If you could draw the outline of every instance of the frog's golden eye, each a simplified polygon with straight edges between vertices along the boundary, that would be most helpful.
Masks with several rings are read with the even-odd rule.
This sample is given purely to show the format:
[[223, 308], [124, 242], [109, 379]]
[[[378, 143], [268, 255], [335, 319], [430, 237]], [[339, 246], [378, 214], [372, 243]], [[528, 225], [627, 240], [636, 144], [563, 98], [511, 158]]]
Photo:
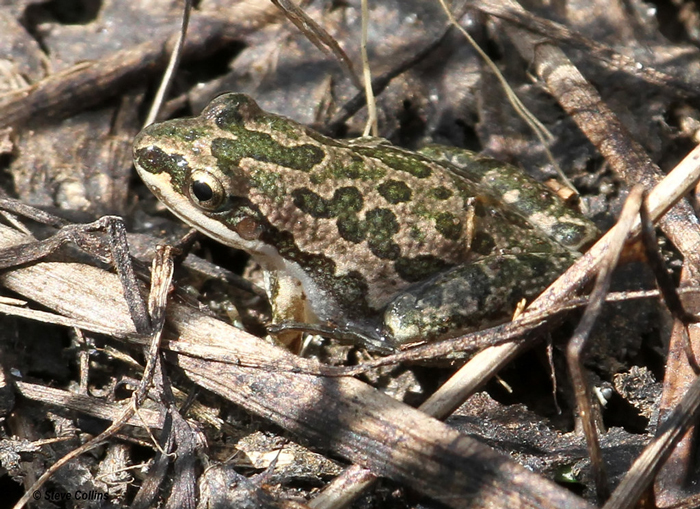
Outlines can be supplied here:
[[189, 177], [188, 193], [191, 200], [198, 206], [206, 210], [213, 211], [219, 208], [226, 198], [226, 193], [224, 188], [218, 179], [209, 172], [201, 170], [194, 170]]

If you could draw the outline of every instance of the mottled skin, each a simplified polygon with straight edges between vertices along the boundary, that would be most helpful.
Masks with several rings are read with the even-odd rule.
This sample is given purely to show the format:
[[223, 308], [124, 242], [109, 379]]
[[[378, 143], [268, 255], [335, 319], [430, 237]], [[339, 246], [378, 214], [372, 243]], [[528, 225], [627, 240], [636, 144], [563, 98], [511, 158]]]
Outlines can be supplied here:
[[[355, 332], [378, 349], [418, 340], [437, 339], [506, 319], [518, 299], [536, 295], [576, 258], [573, 250], [592, 240], [596, 230], [585, 220], [566, 208], [548, 189], [511, 167], [466, 151], [448, 151], [443, 147], [428, 147], [423, 154], [406, 151], [376, 139], [335, 141], [290, 120], [262, 111], [252, 99], [238, 93], [218, 97], [196, 118], [172, 120], [146, 128], [134, 142], [134, 160], [140, 176], [161, 201], [186, 222], [222, 243], [247, 251], [266, 269], [275, 322], [327, 322]], [[470, 170], [456, 167], [463, 162]]]

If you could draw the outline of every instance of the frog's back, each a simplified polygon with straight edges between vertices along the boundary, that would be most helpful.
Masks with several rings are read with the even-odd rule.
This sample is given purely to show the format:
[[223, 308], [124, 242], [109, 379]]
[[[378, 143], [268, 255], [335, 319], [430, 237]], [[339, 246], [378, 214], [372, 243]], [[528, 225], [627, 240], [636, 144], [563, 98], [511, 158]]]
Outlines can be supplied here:
[[[231, 159], [228, 150], [215, 150], [219, 166], [228, 174], [242, 171], [247, 177], [247, 196], [267, 223], [261, 236], [265, 244], [273, 247], [287, 262], [286, 268], [302, 280], [312, 300], [327, 298], [335, 301], [345, 315], [367, 315], [378, 310], [407, 287], [452, 267], [499, 252], [559, 252], [565, 250], [539, 234], [521, 217], [506, 210], [477, 184], [451, 170], [449, 166], [387, 144], [345, 143], [328, 139], [297, 124], [291, 144], [288, 133], [279, 137], [279, 131], [269, 130], [279, 147], [274, 158], [263, 161], [249, 154]], [[301, 163], [290, 164], [294, 158], [284, 152], [305, 150], [314, 156]], [[255, 125], [255, 129], [269, 129], [270, 115]], [[220, 147], [229, 144], [239, 147], [239, 139], [219, 143]]]
[[[372, 147], [349, 145], [329, 140], [323, 146], [323, 157], [313, 164], [299, 168], [285, 167], [278, 163], [262, 171], [260, 161], [245, 158], [236, 164], [256, 180], [247, 195], [270, 224], [265, 240], [288, 260], [314, 273], [314, 279], [338, 298], [347, 300], [340, 306], [357, 309], [357, 294], [363, 292], [367, 308], [377, 310], [408, 285], [467, 260], [474, 227], [473, 187], [470, 183], [457, 181], [439, 166], [426, 159], [390, 146]], [[309, 140], [304, 133], [297, 141], [303, 143], [324, 141], [317, 134]], [[351, 281], [355, 291], [340, 290]]]

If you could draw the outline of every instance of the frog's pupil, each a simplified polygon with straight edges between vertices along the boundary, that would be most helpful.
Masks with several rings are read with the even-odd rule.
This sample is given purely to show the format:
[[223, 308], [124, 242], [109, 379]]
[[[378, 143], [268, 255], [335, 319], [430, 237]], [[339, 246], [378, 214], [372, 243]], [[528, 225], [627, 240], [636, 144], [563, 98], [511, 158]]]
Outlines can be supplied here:
[[207, 202], [213, 198], [213, 191], [211, 187], [206, 182], [202, 181], [194, 181], [192, 184], [192, 192], [197, 199], [201, 202]]

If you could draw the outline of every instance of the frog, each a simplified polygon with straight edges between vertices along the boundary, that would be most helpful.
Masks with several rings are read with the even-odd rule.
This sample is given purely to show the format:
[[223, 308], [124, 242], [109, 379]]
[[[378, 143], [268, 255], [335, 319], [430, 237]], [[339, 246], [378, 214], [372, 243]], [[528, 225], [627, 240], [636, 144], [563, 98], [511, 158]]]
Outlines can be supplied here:
[[133, 141], [134, 166], [144, 183], [175, 216], [218, 242], [247, 252], [264, 271], [266, 291], [272, 305], [272, 321], [279, 335], [296, 330], [336, 330], [339, 338], [351, 338], [378, 352], [391, 352], [417, 342], [441, 340], [507, 321], [520, 300], [534, 298], [567, 268], [599, 234], [593, 223], [561, 201], [553, 191], [514, 166], [456, 147], [430, 145], [413, 152], [379, 138], [333, 139], [290, 119], [263, 110], [250, 96], [230, 92], [214, 99], [198, 116], [170, 120], [145, 127]]

